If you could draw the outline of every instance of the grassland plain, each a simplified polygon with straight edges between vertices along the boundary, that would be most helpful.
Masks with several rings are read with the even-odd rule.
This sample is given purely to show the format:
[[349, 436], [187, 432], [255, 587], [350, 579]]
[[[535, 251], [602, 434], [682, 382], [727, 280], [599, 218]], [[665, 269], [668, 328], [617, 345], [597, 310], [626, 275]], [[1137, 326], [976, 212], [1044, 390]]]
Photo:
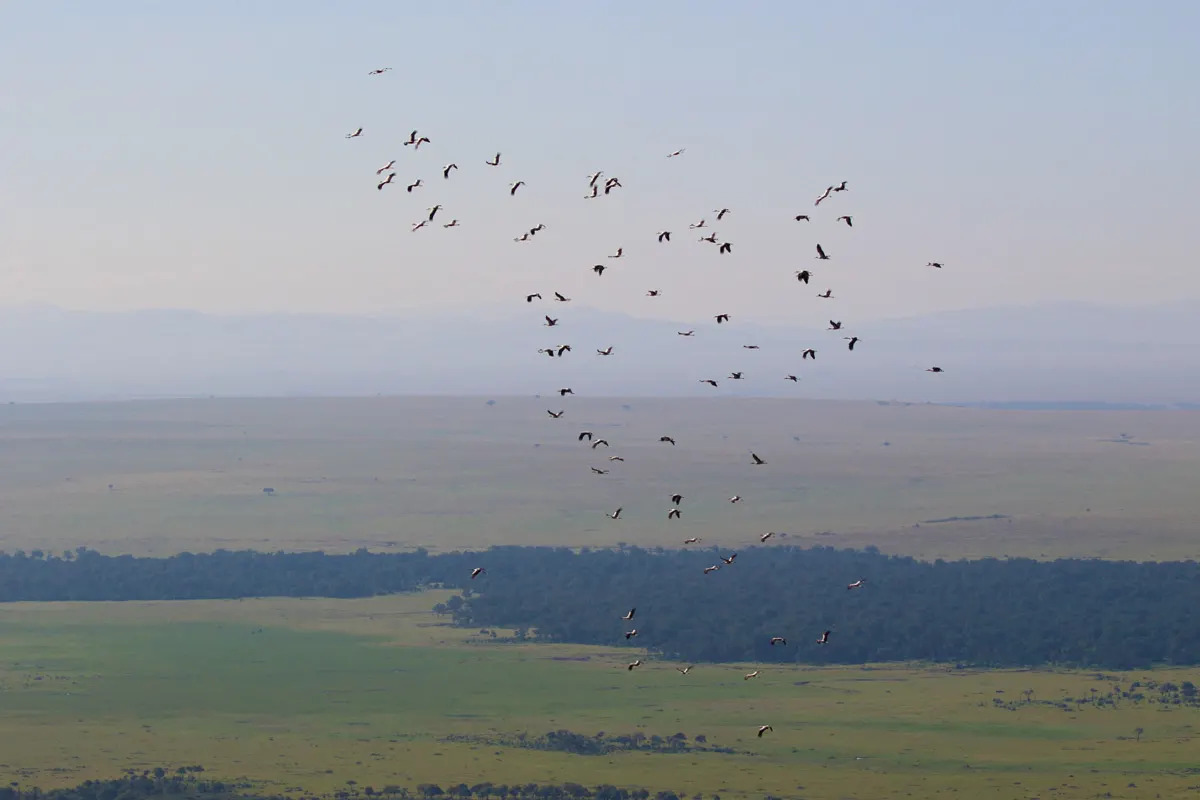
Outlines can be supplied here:
[[[751, 665], [700, 665], [686, 676], [652, 657], [636, 672], [624, 669], [635, 649], [505, 643], [442, 624], [427, 610], [449, 592], [359, 600], [281, 599], [230, 601], [12, 604], [0, 607], [0, 779], [49, 788], [138, 768], [202, 763], [214, 777], [249, 779], [270, 790], [320, 792], [347, 787], [484, 781], [605, 783], [736, 797], [877, 798], [908, 797], [1183, 797], [1200, 790], [1195, 758], [1200, 709], [1184, 706], [1120, 703], [1115, 707], [1069, 703], [1067, 711], [1042, 701], [1107, 692], [1114, 683], [1198, 680], [1197, 669], [1102, 674], [1065, 671], [970, 671], [930, 665], [881, 665], [859, 668], [771, 667], [749, 682], [741, 677]], [[486, 741], [527, 731], [532, 737], [561, 727], [580, 733], [700, 734], [736, 752], [620, 753], [590, 757], [520, 748]], [[478, 741], [446, 742], [451, 734], [483, 738]], [[775, 731], [757, 739], [757, 725], [770, 723]]]
[[[1147, 559], [1200, 557], [1194, 521], [1200, 514], [1200, 411], [1002, 411], [917, 405], [762, 399], [559, 399], [526, 398], [403, 398], [161, 401], [121, 403], [0, 406], [0, 549], [64, 550], [83, 545], [105, 552], [158, 555], [221, 548], [354, 550], [424, 548], [443, 550], [517, 544], [673, 546], [689, 535], [734, 548], [774, 529], [795, 542], [865, 547], [923, 557], [1084, 556]], [[683, 520], [666, 520], [667, 498], [677, 490], [686, 496]], [[586, 428], [612, 445], [593, 450], [575, 437]], [[750, 467], [751, 449], [767, 457], [767, 466]], [[620, 504], [626, 509], [620, 522], [602, 516]], [[568, 410], [561, 421], [548, 418], [546, 408]], [[736, 492], [746, 501], [733, 507], [726, 500]], [[594, 475], [588, 466], [611, 468], [609, 475]], [[669, 433], [678, 447], [657, 441]]]

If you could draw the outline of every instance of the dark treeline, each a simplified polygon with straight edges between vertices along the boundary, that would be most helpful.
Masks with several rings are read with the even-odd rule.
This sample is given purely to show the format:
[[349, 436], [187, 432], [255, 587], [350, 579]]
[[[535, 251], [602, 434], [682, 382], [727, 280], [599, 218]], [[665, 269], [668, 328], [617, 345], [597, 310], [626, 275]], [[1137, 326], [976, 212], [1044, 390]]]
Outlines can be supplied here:
[[[380, 787], [360, 786], [357, 781], [348, 781], [345, 789], [323, 794], [310, 794], [300, 790], [283, 795], [257, 793], [249, 783], [228, 783], [199, 777], [189, 768], [170, 770], [161, 767], [139, 773], [130, 771], [120, 778], [105, 780], [88, 780], [72, 788], [43, 790], [14, 783], [0, 788], [0, 800], [134, 800], [172, 798], [195, 800], [307, 800], [314, 798], [325, 800], [360, 800], [366, 798], [386, 800], [467, 800], [474, 797], [483, 800], [677, 800], [687, 800], [687, 794], [664, 790], [653, 792], [647, 789], [620, 787], [607, 784], [589, 787], [577, 783], [545, 784], [446, 783], [445, 787], [435, 783], [423, 783], [411, 788], [392, 784]], [[704, 800], [703, 795], [695, 794], [690, 800]], [[713, 794], [709, 800], [720, 800], [720, 796]]]
[[[1033, 561], [1024, 559], [928, 562], [864, 551], [778, 547], [749, 547], [734, 562], [707, 576], [702, 568], [721, 563], [717, 550], [573, 550], [566, 548], [499, 547], [480, 553], [347, 554], [227, 552], [157, 558], [110, 557], [84, 550], [56, 557], [40, 553], [0, 555], [0, 601], [191, 599], [272, 596], [362, 597], [439, 586], [464, 590], [440, 609], [463, 626], [521, 628], [529, 635], [554, 641], [644, 647], [679, 660], [838, 663], [907, 660], [963, 662], [977, 666], [1076, 665], [1122, 669], [1157, 664], [1200, 664], [1200, 627], [1194, 612], [1200, 605], [1200, 565], [1194, 562], [1141, 563], [1092, 560]], [[829, 645], [816, 645], [815, 639], [823, 630], [832, 629]], [[619, 617], [636, 605], [636, 618], [627, 625]], [[488, 570], [475, 581], [468, 578], [475, 565]], [[848, 591], [845, 585], [861, 578], [864, 588]], [[787, 637], [784, 645], [770, 646], [771, 636]], [[627, 642], [623, 634], [634, 627], [639, 635]]]
[[[565, 549], [497, 549], [485, 554], [488, 571], [450, 612], [462, 626], [530, 627], [538, 637], [555, 641], [645, 647], [674, 659], [699, 662], [743, 661], [831, 663], [919, 660], [966, 663], [977, 666], [1027, 666], [1051, 664], [1121, 668], [1200, 663], [1200, 564], [1193, 562], [1148, 563], [1089, 560], [1034, 561], [1025, 559], [927, 562], [867, 552], [827, 548], [757, 547], [740, 552], [732, 566], [721, 563], [717, 550], [600, 550], [578, 554]], [[832, 630], [828, 645], [817, 645], [817, 637], [825, 630]], [[620, 619], [632, 606], [638, 609], [631, 623]], [[627, 642], [623, 633], [635, 627], [639, 634]], [[846, 585], [863, 578], [861, 589], [848, 590]], [[769, 645], [774, 636], [786, 637], [787, 644]], [[715, 564], [722, 568], [705, 576], [702, 569]]]

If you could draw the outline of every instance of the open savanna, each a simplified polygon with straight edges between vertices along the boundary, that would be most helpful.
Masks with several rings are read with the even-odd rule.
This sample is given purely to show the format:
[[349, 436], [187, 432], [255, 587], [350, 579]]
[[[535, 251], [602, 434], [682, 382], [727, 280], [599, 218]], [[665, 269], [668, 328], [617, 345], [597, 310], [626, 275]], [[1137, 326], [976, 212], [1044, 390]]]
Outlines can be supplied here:
[[[490, 782], [580, 782], [731, 796], [828, 798], [961, 797], [1181, 797], [1200, 782], [1193, 772], [1200, 709], [1124, 702], [1116, 708], [1071, 705], [1067, 711], [1037, 701], [1081, 697], [1135, 680], [1198, 680], [1196, 669], [1101, 674], [1069, 671], [967, 671], [927, 665], [882, 665], [860, 668], [763, 667], [758, 679], [742, 679], [751, 665], [699, 665], [687, 675], [635, 649], [507, 643], [443, 625], [429, 610], [447, 591], [357, 600], [277, 599], [230, 601], [10, 604], [0, 609], [0, 779], [49, 788], [116, 774], [125, 769], [202, 764], [214, 778], [249, 780], [269, 790], [323, 792], [345, 787]], [[585, 734], [705, 735], [710, 743], [736, 752], [632, 753], [586, 756], [518, 748], [498, 741], [525, 731], [535, 737], [558, 728]], [[647, 663], [631, 673], [624, 665], [639, 654]], [[1019, 703], [1013, 711], [995, 707], [995, 698]], [[775, 728], [761, 740], [754, 734], [761, 723]], [[484, 738], [471, 741], [445, 741], [453, 735]]]
[[[442, 550], [516, 544], [673, 546], [689, 535], [733, 548], [773, 529], [795, 542], [863, 546], [925, 557], [1000, 555], [1188, 558], [1200, 556], [1193, 525], [1200, 512], [1200, 411], [1005, 411], [923, 405], [772, 399], [558, 398], [414, 398], [193, 400], [0, 406], [0, 549], [64, 551], [82, 545], [105, 552], [159, 555], [222, 548], [351, 550], [425, 547]], [[685, 494], [682, 521], [665, 519], [673, 492]], [[612, 445], [594, 449], [576, 438], [587, 429]], [[996, 515], [1005, 518], [968, 521], [927, 521]], [[620, 505], [625, 511], [617, 522], [603, 516]], [[546, 409], [567, 410], [563, 419], [550, 419]], [[752, 467], [751, 450], [769, 463]], [[661, 435], [674, 436], [678, 446], [658, 442]]]

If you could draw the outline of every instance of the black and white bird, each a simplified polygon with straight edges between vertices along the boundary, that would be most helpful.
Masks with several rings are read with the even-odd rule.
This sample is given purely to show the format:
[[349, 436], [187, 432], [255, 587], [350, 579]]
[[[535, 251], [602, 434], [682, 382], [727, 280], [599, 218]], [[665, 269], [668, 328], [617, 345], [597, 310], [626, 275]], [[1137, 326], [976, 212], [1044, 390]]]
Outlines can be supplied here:
[[815, 643], [823, 645], [828, 643], [831, 632], [830, 630], [825, 630], [822, 634], [820, 638]]
[[811, 359], [815, 360], [816, 356], [816, 352], [814, 348], [809, 348], [802, 351], [802, 360], [811, 358]]
[[493, 166], [499, 166], [501, 158], [501, 153], [497, 152], [493, 160], [486, 161], [485, 164]]
[[370, 76], [380, 75], [388, 71], [390, 71], [393, 69], [390, 67], [371, 70], [368, 74]]
[[676, 157], [684, 153], [686, 148], [681, 148], [667, 155], [667, 158]]
[[658, 234], [657, 238], [658, 242], [670, 242], [671, 231], [663, 231]]
[[613, 351], [613, 346], [610, 346], [604, 349], [597, 349], [597, 354], [603, 356], [608, 356], [612, 355]]
[[808, 284], [811, 278], [811, 272], [808, 270], [800, 270], [795, 273], [796, 277], [798, 281], [803, 283]]
[[635, 615], [636, 611], [636, 607], [632, 607], [621, 619], [624, 621], [629, 621], [633, 619]]
[[854, 582], [847, 585], [847, 590], [852, 590], [860, 588], [863, 586], [865, 581], [863, 579], [859, 579]]
[[393, 172], [388, 175], [386, 179], [381, 182], [377, 185], [377, 190], [382, 190], [383, 187], [390, 184], [396, 176], [396, 172]]
[[406, 189], [410, 193], [416, 188], [420, 188], [423, 184], [421, 179], [417, 179], [414, 183], [407, 185]]
[[439, 203], [427, 209], [429, 212], [428, 220], [431, 221], [433, 220], [437, 213], [442, 207]]
[[848, 341], [848, 349], [853, 352], [855, 345], [859, 342], [859, 337], [855, 336], [851, 337], [842, 337]]
[[360, 127], [354, 132], [346, 135], [345, 138], [349, 139], [354, 138], [360, 137], [363, 132], [363, 128]]
[[632, 662], [627, 665], [627, 669], [630, 671], [642, 665], [641, 659], [638, 659]]
[[718, 325], [727, 321], [728, 322], [730, 318], [730, 314], [719, 314], [714, 317]]
[[622, 511], [622, 507], [618, 507], [614, 512], [605, 514], [605, 515], [614, 520], [618, 520]]
[[751, 453], [752, 460], [754, 465], [763, 465], [767, 463], [767, 462], [755, 453]]
[[450, 221], [452, 222], [442, 224], [444, 228], [456, 227], [460, 226], [458, 219], [454, 219]]
[[829, 258], [824, 251], [822, 246], [818, 243], [816, 246], [817, 256], [815, 257], [821, 260], [829, 260]]
[[780, 645], [786, 645], [787, 643], [786, 638], [777, 636], [775, 637], [771, 637], [769, 643], [771, 646]]
[[382, 167], [377, 170], [376, 174], [379, 175], [386, 171], [390, 170], [396, 162], [395, 158], [386, 165]]
[[510, 184], [510, 195], [514, 196], [519, 188], [524, 185], [524, 181], [517, 181]]
[[773, 732], [773, 728], [769, 725], [763, 725], [758, 728], [757, 737], [762, 738], [765, 732], [769, 731]]
[[717, 220], [720, 221], [726, 215], [731, 212], [729, 208], [723, 208], [712, 212], [717, 215]]
[[486, 573], [485, 569], [481, 567], [477, 567], [472, 570], [470, 577], [472, 580], [476, 578], [480, 575]]
[[442, 172], [445, 179], [449, 178], [450, 171], [458, 169], [457, 163], [451, 163], [444, 166]]
[[852, 227], [852, 217], [848, 215], [845, 215], [838, 217], [836, 221], [845, 221], [848, 227]]

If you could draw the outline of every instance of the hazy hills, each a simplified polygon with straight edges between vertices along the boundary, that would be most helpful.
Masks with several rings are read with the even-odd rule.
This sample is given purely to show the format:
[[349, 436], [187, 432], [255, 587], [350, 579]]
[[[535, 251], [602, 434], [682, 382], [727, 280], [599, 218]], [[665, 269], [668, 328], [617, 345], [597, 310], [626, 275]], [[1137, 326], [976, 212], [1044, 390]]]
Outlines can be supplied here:
[[[19, 402], [203, 395], [518, 394], [549, 393], [563, 385], [591, 395], [767, 395], [946, 402], [1089, 401], [1116, 403], [1186, 403], [1200, 400], [1200, 303], [1131, 308], [1062, 304], [949, 312], [848, 326], [845, 334], [863, 337], [855, 352], [847, 352], [841, 333], [803, 326], [756, 325], [735, 320], [718, 328], [712, 320], [664, 321], [599, 311], [576, 304], [538, 303], [471, 313], [365, 317], [308, 314], [223, 316], [175, 309], [98, 314], [40, 306], [0, 310], [0, 398]], [[538, 355], [537, 348], [572, 343], [574, 350], [561, 360]], [[542, 325], [543, 312], [563, 319], [553, 330]], [[800, 350], [817, 348], [817, 361], [800, 362]], [[612, 345], [616, 354], [601, 359], [594, 349]], [[724, 380], [735, 369], [746, 373], [744, 382]], [[709, 377], [722, 381], [716, 391], [698, 381]], [[923, 371], [935, 363], [947, 371], [937, 376]], [[803, 378], [798, 385], [782, 380], [790, 372]], [[696, 329], [695, 337], [678, 337], [675, 331]]]

